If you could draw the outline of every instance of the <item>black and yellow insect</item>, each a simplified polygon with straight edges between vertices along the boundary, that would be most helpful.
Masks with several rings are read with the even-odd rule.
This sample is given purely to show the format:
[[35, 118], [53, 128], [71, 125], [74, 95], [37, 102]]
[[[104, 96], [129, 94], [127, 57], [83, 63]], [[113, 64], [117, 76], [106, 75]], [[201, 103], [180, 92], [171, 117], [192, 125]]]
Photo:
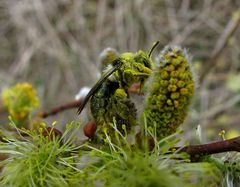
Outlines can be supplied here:
[[127, 132], [133, 126], [137, 124], [136, 117], [136, 110], [135, 106], [129, 97], [128, 90], [134, 83], [141, 83], [142, 86], [152, 72], [153, 64], [151, 58], [152, 50], [158, 45], [157, 41], [149, 52], [145, 52], [141, 51], [134, 53], [127, 52], [122, 54], [106, 67], [102, 74], [102, 76], [100, 79], [90, 91], [86, 97], [83, 103], [79, 108], [78, 113], [80, 113], [87, 102], [90, 98], [90, 104], [91, 112], [99, 128], [104, 129], [109, 132], [110, 128], [109, 123], [113, 123], [113, 118], [118, 129], [123, 133], [122, 125], [125, 125]]
[[86, 97], [83, 103], [79, 108], [78, 113], [80, 113], [90, 98], [90, 104], [91, 112], [100, 132], [106, 133], [110, 136], [114, 134], [114, 128], [111, 127], [113, 123], [120, 132], [128, 132], [131, 128], [137, 124], [137, 109], [129, 96], [128, 89], [135, 83], [140, 83], [140, 87], [141, 89], [150, 76], [153, 76], [152, 81], [149, 87], [145, 110], [142, 115], [146, 120], [148, 126], [153, 126], [157, 131], [158, 138], [162, 138], [175, 132], [177, 127], [182, 123], [186, 115], [186, 110], [194, 93], [194, 82], [192, 73], [190, 70], [189, 59], [185, 51], [178, 47], [166, 47], [160, 55], [158, 62], [154, 68], [154, 67], [151, 57], [153, 51], [159, 42], [156, 42], [149, 52], [139, 51], [135, 53], [129, 52], [114, 57], [114, 60], [105, 68], [99, 81], [95, 84]]

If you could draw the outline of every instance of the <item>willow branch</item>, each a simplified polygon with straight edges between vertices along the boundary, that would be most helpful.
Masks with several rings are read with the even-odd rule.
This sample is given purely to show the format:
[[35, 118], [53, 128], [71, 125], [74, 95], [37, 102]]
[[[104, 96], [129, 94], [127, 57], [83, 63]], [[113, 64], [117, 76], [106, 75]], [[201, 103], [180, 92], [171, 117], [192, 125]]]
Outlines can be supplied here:
[[79, 99], [81, 100], [77, 100], [64, 104], [51, 109], [50, 111], [46, 112], [40, 112], [38, 115], [43, 118], [46, 118], [50, 116], [55, 115], [66, 110], [70, 109], [77, 108], [82, 104], [83, 100], [84, 99]]
[[214, 142], [212, 143], [196, 145], [191, 145], [183, 147], [179, 147], [177, 148], [181, 151], [179, 152], [185, 152], [187, 153], [192, 157], [198, 156], [215, 154], [220, 153], [232, 151], [235, 151], [240, 152], [240, 136], [238, 136], [238, 137], [226, 140]]

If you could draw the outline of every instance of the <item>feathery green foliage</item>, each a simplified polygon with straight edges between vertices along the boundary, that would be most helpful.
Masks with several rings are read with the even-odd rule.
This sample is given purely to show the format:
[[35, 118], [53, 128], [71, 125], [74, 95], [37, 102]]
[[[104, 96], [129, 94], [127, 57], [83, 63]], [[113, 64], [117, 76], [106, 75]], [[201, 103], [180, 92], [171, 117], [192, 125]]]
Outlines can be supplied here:
[[239, 186], [240, 184], [240, 153], [228, 153], [222, 158], [222, 162], [224, 162], [225, 170], [223, 170], [224, 175], [223, 182], [226, 186]]
[[[46, 130], [45, 127], [39, 128], [38, 130], [32, 131], [22, 129], [18, 129], [12, 121], [11, 125], [16, 128], [20, 136], [24, 141], [13, 138], [6, 138], [7, 143], [0, 143], [0, 154], [6, 154], [7, 159], [2, 161], [1, 162], [2, 171], [0, 177], [1, 178], [0, 183], [1, 186], [11, 186], [18, 187], [27, 186], [31, 187], [36, 186], [36, 187], [45, 186], [65, 186], [80, 185], [80, 180], [82, 176], [82, 171], [77, 168], [76, 158], [77, 154], [73, 154], [72, 152], [75, 148], [71, 141], [67, 140], [69, 142], [63, 143], [63, 139], [67, 137], [70, 129], [65, 132], [62, 137], [56, 136], [53, 133], [49, 132], [49, 136], [44, 135], [42, 131]], [[21, 134], [26, 134], [30, 137], [25, 138], [20, 135]], [[76, 127], [73, 123], [70, 124], [71, 128]]]
[[0, 153], [9, 156], [6, 160], [1, 161], [2, 171], [0, 177], [0, 182], [1, 186], [81, 186], [111, 186], [136, 187], [140, 186], [173, 187], [178, 186], [195, 187], [199, 187], [208, 185], [217, 186], [221, 178], [220, 172], [213, 163], [190, 163], [188, 155], [184, 153], [179, 153], [177, 149], [173, 152], [169, 152], [169, 149], [175, 146], [180, 141], [176, 137], [179, 133], [174, 134], [159, 141], [156, 136], [156, 132], [150, 127], [145, 130], [146, 136], [152, 137], [155, 144], [153, 151], [149, 151], [147, 139], [143, 139], [141, 148], [136, 144], [129, 143], [127, 135], [122, 135], [115, 125], [113, 127], [116, 131], [115, 137], [117, 137], [118, 143], [112, 142], [107, 133], [106, 134], [105, 144], [99, 146], [86, 143], [77, 147], [69, 137], [73, 135], [71, 131], [79, 127], [73, 123], [67, 126], [66, 132], [61, 136], [55, 136], [50, 134], [44, 135], [45, 126], [35, 131], [31, 131], [17, 128], [14, 123], [11, 123], [19, 133], [24, 133], [29, 136], [27, 139], [21, 136], [23, 140], [19, 140], [15, 138], [5, 138], [7, 143], [0, 143]]
[[[187, 154], [183, 153], [178, 153], [178, 149], [174, 152], [169, 152], [169, 149], [176, 145], [176, 143], [180, 141], [176, 137], [178, 133], [170, 136], [159, 141], [156, 137], [153, 136], [154, 132], [151, 128], [146, 129], [146, 136], [150, 136], [153, 138], [156, 145], [150, 153], [148, 147], [131, 146], [125, 137], [118, 131], [121, 144], [113, 144], [106, 133], [106, 145], [110, 146], [99, 149], [89, 146], [92, 151], [91, 155], [97, 157], [98, 161], [95, 165], [96, 167], [95, 176], [101, 186], [113, 186], [136, 187], [140, 186], [153, 187], [173, 187], [177, 186], [192, 187], [200, 187], [209, 185], [212, 186], [218, 186], [221, 179], [221, 173], [215, 165], [211, 163], [191, 163]], [[146, 146], [148, 142], [143, 142]], [[147, 139], [142, 141], [148, 141]]]

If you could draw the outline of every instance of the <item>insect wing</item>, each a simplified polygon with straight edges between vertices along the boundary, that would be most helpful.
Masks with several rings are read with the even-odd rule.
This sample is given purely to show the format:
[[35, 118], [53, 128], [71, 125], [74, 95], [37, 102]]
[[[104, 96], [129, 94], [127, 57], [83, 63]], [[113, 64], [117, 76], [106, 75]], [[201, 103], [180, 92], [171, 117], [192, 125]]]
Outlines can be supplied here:
[[91, 97], [93, 95], [98, 91], [100, 87], [106, 79], [120, 67], [121, 67], [122, 63], [119, 59], [113, 62], [113, 67], [102, 76], [98, 81], [92, 88], [87, 95], [78, 109], [77, 114], [80, 114], [87, 103], [88, 101]]

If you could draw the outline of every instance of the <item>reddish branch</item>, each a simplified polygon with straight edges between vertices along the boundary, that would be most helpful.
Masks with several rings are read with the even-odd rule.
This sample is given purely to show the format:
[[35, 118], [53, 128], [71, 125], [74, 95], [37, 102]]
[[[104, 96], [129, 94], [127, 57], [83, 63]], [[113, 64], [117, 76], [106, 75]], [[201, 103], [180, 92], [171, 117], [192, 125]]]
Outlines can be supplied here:
[[205, 155], [209, 155], [213, 154], [226, 152], [231, 151], [235, 151], [240, 152], [240, 136], [237, 137], [232, 139], [220, 141], [215, 142], [206, 144], [196, 145], [192, 145], [181, 148], [177, 148], [182, 152], [185, 152], [189, 154], [191, 157]]
[[58, 113], [62, 112], [62, 111], [74, 108], [78, 108], [81, 104], [83, 100], [81, 99], [79, 100], [73, 101], [65, 104], [63, 105], [58, 106], [52, 109], [48, 112], [40, 112], [39, 115], [40, 117], [45, 118], [46, 118], [52, 115], [56, 115]]

